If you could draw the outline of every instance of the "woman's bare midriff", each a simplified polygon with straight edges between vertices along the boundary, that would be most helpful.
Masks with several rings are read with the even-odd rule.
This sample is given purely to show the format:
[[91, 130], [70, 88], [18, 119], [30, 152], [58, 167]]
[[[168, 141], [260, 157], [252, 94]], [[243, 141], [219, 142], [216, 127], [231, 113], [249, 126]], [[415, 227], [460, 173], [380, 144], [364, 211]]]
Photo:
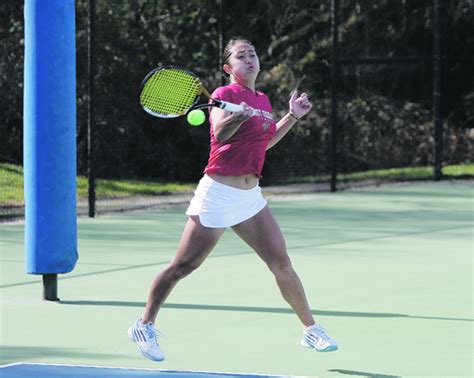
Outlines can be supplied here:
[[259, 180], [255, 174], [250, 174], [234, 176], [226, 176], [215, 173], [208, 173], [207, 175], [216, 181], [222, 184], [230, 186], [236, 188], [245, 190], [254, 188], [258, 184]]

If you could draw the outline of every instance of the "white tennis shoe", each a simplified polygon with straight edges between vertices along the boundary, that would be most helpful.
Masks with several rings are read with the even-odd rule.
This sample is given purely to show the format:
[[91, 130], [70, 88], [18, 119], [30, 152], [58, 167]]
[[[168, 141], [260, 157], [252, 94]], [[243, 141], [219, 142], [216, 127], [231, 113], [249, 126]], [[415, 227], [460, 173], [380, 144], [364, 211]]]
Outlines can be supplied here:
[[138, 319], [128, 330], [128, 334], [129, 338], [137, 344], [139, 350], [143, 356], [153, 361], [162, 361], [165, 359], [165, 355], [159, 345], [157, 340], [162, 334], [154, 328], [153, 323], [143, 324], [141, 323], [141, 319]]
[[301, 345], [308, 348], [312, 348], [320, 352], [325, 352], [334, 351], [338, 349], [337, 343], [327, 335], [326, 330], [318, 324], [315, 324], [309, 327], [308, 327], [303, 330], [303, 336], [301, 340]]

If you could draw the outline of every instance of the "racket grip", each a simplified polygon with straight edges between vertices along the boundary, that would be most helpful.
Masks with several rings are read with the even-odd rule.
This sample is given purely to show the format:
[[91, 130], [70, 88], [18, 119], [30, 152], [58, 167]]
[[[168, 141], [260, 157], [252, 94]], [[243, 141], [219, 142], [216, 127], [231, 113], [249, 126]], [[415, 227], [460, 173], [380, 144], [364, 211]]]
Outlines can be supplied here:
[[232, 112], [241, 112], [243, 111], [243, 107], [240, 105], [235, 104], [223, 101], [220, 101], [219, 108]]

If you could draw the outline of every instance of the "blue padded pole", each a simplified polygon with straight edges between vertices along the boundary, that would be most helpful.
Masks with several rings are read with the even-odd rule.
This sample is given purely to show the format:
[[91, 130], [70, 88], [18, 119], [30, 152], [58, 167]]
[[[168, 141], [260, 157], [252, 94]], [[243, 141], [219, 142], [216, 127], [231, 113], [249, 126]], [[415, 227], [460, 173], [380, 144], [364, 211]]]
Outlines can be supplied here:
[[76, 84], [75, 29], [75, 0], [24, 0], [25, 34], [24, 91], [24, 159], [25, 219], [25, 249], [26, 273], [31, 274], [42, 274], [49, 279], [59, 273], [72, 272], [77, 260], [76, 181]]

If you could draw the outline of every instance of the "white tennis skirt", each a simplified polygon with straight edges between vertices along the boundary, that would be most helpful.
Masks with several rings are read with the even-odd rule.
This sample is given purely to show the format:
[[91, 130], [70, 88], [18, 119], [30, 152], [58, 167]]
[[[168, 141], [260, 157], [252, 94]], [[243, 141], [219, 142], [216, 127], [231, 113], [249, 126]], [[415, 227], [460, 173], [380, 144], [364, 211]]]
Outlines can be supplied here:
[[207, 175], [204, 175], [200, 181], [195, 191], [194, 195], [186, 212], [187, 216], [194, 215], [198, 215], [203, 226], [210, 228], [220, 228], [231, 227], [251, 218], [263, 209], [267, 205], [267, 201], [263, 196], [259, 184], [250, 190], [240, 189], [219, 183]]

